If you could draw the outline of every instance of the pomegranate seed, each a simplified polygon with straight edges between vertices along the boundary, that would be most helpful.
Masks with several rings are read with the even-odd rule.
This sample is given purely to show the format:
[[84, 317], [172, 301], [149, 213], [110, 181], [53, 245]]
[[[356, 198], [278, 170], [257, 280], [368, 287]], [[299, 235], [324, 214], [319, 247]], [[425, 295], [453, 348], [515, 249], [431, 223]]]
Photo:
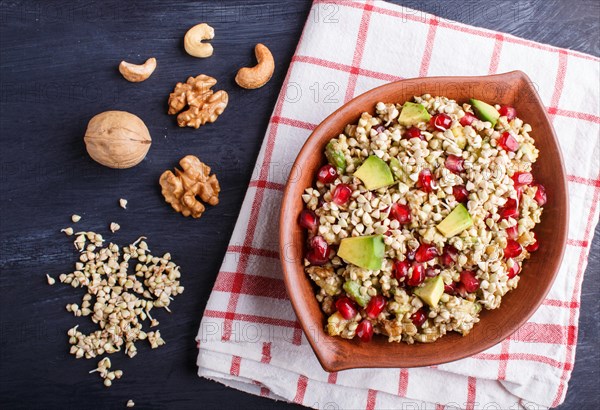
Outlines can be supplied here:
[[425, 138], [422, 134], [420, 129], [416, 127], [412, 127], [408, 128], [403, 136], [407, 139], [418, 138], [422, 140], [425, 140]]
[[464, 171], [464, 159], [461, 157], [454, 155], [448, 155], [445, 162], [445, 167], [452, 172], [456, 174], [460, 173], [460, 172]]
[[407, 205], [395, 203], [391, 207], [390, 214], [390, 218], [397, 220], [401, 224], [406, 224], [411, 222], [411, 213], [410, 209]]
[[516, 188], [515, 186], [516, 193], [517, 191], [517, 197], [519, 202], [521, 200], [522, 194], [525, 188], [525, 186], [517, 186]]
[[514, 136], [513, 136], [508, 132], [504, 132], [498, 141], [498, 145], [505, 150], [513, 152], [517, 151], [519, 147], [519, 143], [517, 141]]
[[518, 229], [517, 225], [514, 226], [506, 229], [507, 237], [513, 240], [517, 240], [519, 236], [518, 233]]
[[424, 324], [427, 318], [426, 314], [425, 313], [421, 308], [411, 315], [411, 320], [415, 326], [420, 327]]
[[501, 208], [499, 211], [500, 219], [506, 219], [510, 218], [517, 219], [519, 215], [519, 212], [517, 208]]
[[466, 297], [468, 292], [467, 291], [464, 284], [461, 282], [457, 284], [455, 288], [455, 294], [456, 294], [464, 298]]
[[355, 317], [358, 312], [357, 306], [356, 306], [355, 302], [348, 297], [342, 296], [337, 300], [335, 305], [337, 309], [340, 313], [344, 319], [349, 320]]
[[510, 239], [507, 241], [507, 245], [504, 251], [504, 256], [507, 258], [513, 258], [519, 256], [522, 252], [522, 247], [517, 241]]
[[409, 264], [407, 260], [402, 261], [396, 260], [393, 264], [392, 270], [393, 270], [394, 277], [399, 281], [400, 281], [407, 276], [409, 268]]
[[413, 261], [415, 256], [416, 250], [410, 249], [409, 249], [406, 255], [408, 260]]
[[466, 126], [471, 125], [473, 121], [477, 119], [477, 117], [470, 113], [465, 113], [465, 117], [464, 115], [459, 121], [460, 123], [463, 127]]
[[407, 281], [407, 284], [411, 286], [417, 286], [423, 282], [425, 278], [424, 268], [423, 265], [417, 263], [413, 263], [412, 268], [412, 273], [410, 277]]
[[428, 267], [425, 271], [425, 276], [428, 277], [436, 277], [440, 272], [441, 268], [439, 265], [435, 265], [432, 267]]
[[338, 205], [343, 205], [347, 203], [352, 193], [352, 189], [346, 184], [340, 184], [336, 186], [336, 187], [333, 194], [333, 202]]
[[519, 215], [518, 205], [516, 200], [512, 198], [509, 198], [503, 207], [498, 210], [501, 219], [506, 219], [510, 217], [510, 218], [517, 219]]
[[499, 112], [501, 116], [506, 116], [508, 121], [510, 121], [516, 118], [517, 114], [516, 109], [512, 107], [507, 105], [502, 105], [498, 111]]
[[468, 201], [468, 196], [469, 194], [464, 185], [460, 185], [456, 186], [453, 186], [452, 191], [456, 201], [460, 203], [463, 203]]
[[529, 253], [532, 253], [538, 250], [539, 248], [539, 242], [537, 241], [529, 245], [525, 248]]
[[309, 261], [311, 265], [323, 265], [329, 260], [330, 252], [329, 246], [322, 236], [317, 235], [310, 239], [308, 245], [309, 249], [305, 257]]
[[301, 213], [299, 217], [299, 225], [304, 228], [313, 233], [316, 233], [317, 230], [318, 220], [317, 216], [313, 210], [304, 209]]
[[433, 245], [422, 243], [417, 250], [415, 254], [415, 261], [421, 263], [426, 262], [432, 259], [438, 255], [436, 247]]
[[515, 261], [513, 261], [513, 265], [509, 268], [507, 277], [510, 279], [514, 277], [519, 274], [521, 269], [519, 264]]
[[450, 245], [446, 245], [443, 250], [443, 253], [441, 257], [441, 261], [444, 266], [449, 266], [453, 265], [456, 260], [458, 253], [458, 251], [454, 246]]
[[446, 114], [442, 113], [441, 114], [437, 114], [430, 118], [430, 125], [438, 130], [443, 131], [449, 129], [452, 124], [452, 120], [451, 117]]
[[386, 300], [384, 296], [380, 295], [375, 295], [377, 296], [372, 297], [366, 307], [365, 310], [369, 318], [375, 318], [382, 312], [386, 305]]
[[512, 177], [513, 182], [515, 187], [519, 187], [525, 185], [530, 185], [533, 181], [533, 176], [531, 173], [527, 172], [516, 172]]
[[444, 288], [444, 292], [448, 294], [453, 295], [456, 291], [456, 284], [454, 281], [452, 284], [446, 285], [445, 283]]
[[359, 338], [362, 342], [370, 342], [372, 338], [373, 334], [373, 327], [370, 321], [365, 319], [360, 322], [357, 327], [355, 331], [355, 333]]
[[422, 170], [419, 174], [418, 179], [416, 186], [423, 191], [428, 193], [433, 191], [436, 185], [430, 170], [427, 168]]
[[375, 128], [375, 131], [376, 129], [377, 133], [381, 133], [385, 131], [386, 129], [386, 127], [382, 125], [380, 125]]
[[537, 185], [536, 183], [537, 190], [534, 197], [535, 201], [537, 202], [539, 206], [542, 206], [546, 204], [547, 200], [546, 190], [545, 190], [544, 186], [538, 183]]
[[305, 256], [305, 257], [311, 265], [319, 266], [323, 265], [329, 261], [328, 257], [321, 255], [316, 251], [313, 249], [309, 249]]
[[539, 248], [539, 241], [538, 241], [536, 236], [534, 232], [533, 234], [535, 241], [535, 242], [527, 246], [525, 249], [530, 253], [537, 251]]
[[329, 164], [327, 164], [320, 168], [318, 172], [317, 177], [318, 181], [319, 181], [324, 184], [333, 182], [338, 176], [338, 174], [336, 168]]
[[479, 288], [479, 282], [472, 271], [465, 270], [460, 273], [460, 281], [463, 285], [465, 290], [469, 293], [476, 292]]
[[327, 255], [328, 253], [328, 245], [324, 238], [319, 235], [317, 235], [312, 237], [309, 241], [309, 248], [315, 250], [318, 254], [323, 255]]

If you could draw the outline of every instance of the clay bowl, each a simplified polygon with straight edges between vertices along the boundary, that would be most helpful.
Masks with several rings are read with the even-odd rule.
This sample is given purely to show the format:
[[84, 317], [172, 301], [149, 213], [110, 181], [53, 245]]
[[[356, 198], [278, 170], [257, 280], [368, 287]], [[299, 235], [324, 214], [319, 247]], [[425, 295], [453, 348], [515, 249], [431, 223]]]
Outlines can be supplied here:
[[[308, 340], [325, 370], [336, 371], [352, 368], [429, 366], [453, 361], [476, 354], [500, 342], [519, 329], [537, 309], [550, 289], [560, 266], [567, 236], [568, 218], [568, 199], [565, 172], [557, 139], [543, 105], [531, 81], [523, 72], [515, 71], [504, 74], [480, 77], [439, 77], [408, 79], [378, 87], [350, 101], [328, 117], [316, 128], [301, 150], [294, 164], [294, 177], [288, 181], [283, 197], [280, 221], [280, 251], [285, 283], [294, 309]], [[368, 343], [328, 336], [324, 331], [325, 318], [316, 299], [312, 283], [303, 270], [303, 253], [306, 236], [296, 222], [303, 207], [301, 196], [305, 188], [312, 186], [317, 170], [325, 161], [323, 153], [328, 140], [340, 134], [347, 124], [356, 123], [362, 111], [373, 113], [376, 102], [401, 102], [425, 93], [447, 96], [461, 103], [472, 97], [491, 103], [508, 104], [515, 107], [519, 117], [531, 125], [540, 155], [534, 167], [534, 177], [546, 187], [549, 199], [544, 210], [542, 221], [535, 229], [541, 247], [524, 266], [518, 288], [504, 296], [501, 308], [482, 312], [479, 322], [466, 337], [451, 333], [430, 344], [389, 343], [386, 337], [377, 335]]]

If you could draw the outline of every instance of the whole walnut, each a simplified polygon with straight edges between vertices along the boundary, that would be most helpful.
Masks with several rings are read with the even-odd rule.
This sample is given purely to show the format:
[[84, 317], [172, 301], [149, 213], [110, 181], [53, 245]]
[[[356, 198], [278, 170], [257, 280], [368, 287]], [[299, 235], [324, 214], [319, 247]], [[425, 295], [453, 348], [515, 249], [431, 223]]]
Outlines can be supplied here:
[[94, 116], [89, 123], [84, 138], [88, 154], [97, 162], [111, 168], [130, 168], [141, 162], [145, 157], [151, 145], [151, 138], [148, 129], [142, 120], [135, 115], [124, 111], [107, 111]]

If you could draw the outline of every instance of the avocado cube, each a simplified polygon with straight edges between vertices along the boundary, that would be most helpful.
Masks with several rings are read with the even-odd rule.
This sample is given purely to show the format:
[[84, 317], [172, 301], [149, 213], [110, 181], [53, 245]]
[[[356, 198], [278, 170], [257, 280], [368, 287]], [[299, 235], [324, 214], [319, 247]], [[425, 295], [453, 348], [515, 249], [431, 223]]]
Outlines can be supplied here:
[[325, 150], [325, 154], [328, 162], [336, 168], [339, 174], [345, 173], [346, 167], [346, 161], [344, 153], [338, 147], [337, 143], [331, 140], [327, 145]]
[[353, 174], [360, 179], [368, 190], [374, 190], [393, 184], [394, 180], [389, 166], [381, 159], [374, 155], [370, 155], [363, 163]]
[[466, 208], [462, 204], [458, 204], [445, 219], [437, 225], [437, 229], [447, 238], [452, 237], [460, 233], [473, 225], [471, 217]]
[[407, 174], [402, 167], [398, 159], [394, 157], [390, 158], [389, 166], [396, 181], [402, 182], [406, 184], [412, 184], [412, 182]]
[[344, 283], [343, 288], [352, 299], [358, 304], [362, 307], [366, 307], [366, 306], [370, 300], [370, 295], [362, 295], [360, 292], [360, 284], [355, 281], [349, 280]]
[[467, 140], [464, 134], [464, 133], [460, 127], [456, 127], [451, 130], [455, 138], [457, 146], [461, 149], [465, 148], [467, 144]]
[[385, 249], [384, 243], [382, 235], [369, 235], [371, 236], [352, 237], [342, 239], [337, 254], [338, 256], [347, 262], [366, 269], [375, 270], [381, 269], [384, 257]]
[[430, 120], [431, 116], [423, 105], [419, 103], [405, 102], [402, 108], [398, 121], [400, 125], [406, 126], [410, 126], [415, 125], [421, 122], [426, 122]]
[[441, 297], [444, 292], [444, 283], [440, 274], [437, 277], [431, 278], [426, 279], [423, 286], [417, 288], [412, 292], [416, 295], [424, 302], [433, 308], [437, 306], [439, 301]]
[[492, 127], [495, 127], [497, 121], [500, 116], [500, 114], [493, 106], [486, 103], [482, 101], [474, 99], [470, 99], [470, 102], [475, 111], [476, 116], [483, 121], [487, 121], [491, 123]]
[[346, 327], [349, 321], [344, 319], [340, 312], [335, 312], [328, 318], [327, 323], [327, 333], [332, 336], [337, 336], [341, 334], [341, 333]]

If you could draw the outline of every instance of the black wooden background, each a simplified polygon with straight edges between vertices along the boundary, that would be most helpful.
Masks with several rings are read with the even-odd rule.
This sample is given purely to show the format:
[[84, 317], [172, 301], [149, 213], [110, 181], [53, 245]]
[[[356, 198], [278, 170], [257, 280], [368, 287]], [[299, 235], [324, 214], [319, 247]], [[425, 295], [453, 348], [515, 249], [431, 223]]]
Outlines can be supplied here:
[[[129, 398], [141, 408], [257, 408], [296, 407], [242, 393], [196, 377], [194, 337], [242, 203], [267, 123], [310, 6], [310, 1], [234, 1], [170, 2], [153, 0], [135, 1], [0, 1], [1, 81], [1, 149], [0, 407], [49, 409], [122, 408]], [[106, 237], [123, 244], [145, 234], [154, 253], [169, 251], [182, 268], [185, 293], [172, 304], [173, 314], [159, 313], [160, 329], [168, 344], [152, 353], [142, 342], [134, 360], [113, 354], [113, 367], [125, 369], [125, 376], [110, 389], [104, 388], [99, 377], [87, 374], [97, 361], [77, 360], [68, 354], [66, 331], [78, 321], [65, 311], [65, 305], [79, 300], [83, 291], [61, 285], [47, 286], [45, 276], [70, 271], [75, 255], [71, 243], [59, 230], [71, 224], [69, 216], [76, 212], [84, 217], [75, 228], [107, 232], [110, 221], [121, 223], [122, 230]], [[599, 30], [600, 9], [597, 1], [460, 1], [398, 1], [405, 5], [453, 19], [593, 54], [600, 55]], [[135, 168], [117, 171], [99, 166], [87, 156], [82, 139], [87, 122], [96, 113], [110, 109], [127, 110], [140, 116], [149, 128], [154, 142], [146, 160]], [[584, 281], [577, 360], [564, 409], [590, 409], [599, 407], [598, 378], [599, 266], [597, 237]], [[162, 171], [173, 166], [185, 154], [195, 154], [212, 166], [222, 185], [221, 205], [208, 211], [200, 220], [184, 219], [163, 202], [157, 182]], [[215, 88], [229, 92], [230, 104], [217, 123], [195, 130], [177, 128], [173, 117], [165, 115], [167, 98], [175, 83], [202, 72], [220, 80]], [[237, 68], [253, 63], [253, 47], [258, 41], [269, 45], [278, 63], [273, 79], [262, 89], [248, 92], [237, 87], [233, 80]], [[184, 53], [181, 40], [188, 27], [205, 20], [216, 29], [215, 53], [211, 59], [195, 59]], [[121, 59], [139, 63], [152, 55], [158, 59], [158, 67], [151, 79], [139, 85], [122, 80], [116, 68]], [[130, 200], [126, 212], [117, 206], [120, 196]]]

